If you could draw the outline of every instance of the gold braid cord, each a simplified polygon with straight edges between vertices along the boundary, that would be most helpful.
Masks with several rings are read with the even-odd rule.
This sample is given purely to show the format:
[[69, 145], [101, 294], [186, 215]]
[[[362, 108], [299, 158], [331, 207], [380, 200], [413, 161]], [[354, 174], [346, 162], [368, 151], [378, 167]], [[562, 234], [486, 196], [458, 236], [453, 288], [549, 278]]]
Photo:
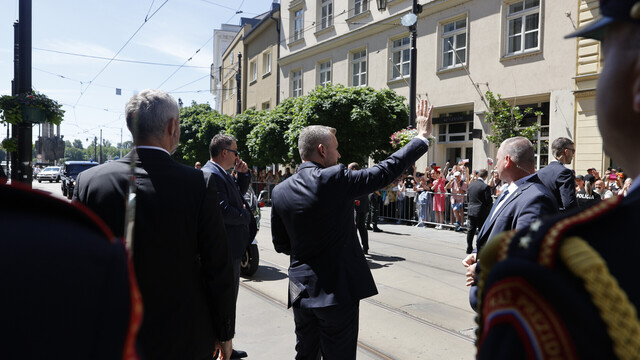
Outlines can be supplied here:
[[599, 310], [601, 317], [606, 325], [608, 334], [612, 340], [615, 354], [620, 359], [637, 359], [640, 355], [640, 325], [635, 307], [630, 303], [626, 294], [619, 286], [617, 281], [610, 273], [604, 259], [585, 241], [578, 237], [571, 237], [562, 242], [559, 252], [561, 258], [572, 273], [583, 281], [585, 288], [589, 293], [594, 304]]
[[512, 230], [500, 233], [488, 241], [477, 256], [478, 261], [482, 264], [480, 274], [477, 279], [478, 289], [477, 297], [478, 301], [477, 308], [477, 315], [475, 319], [478, 326], [476, 330], [476, 342], [479, 341], [483, 332], [483, 300], [486, 281], [491, 270], [496, 263], [505, 259], [506, 258], [509, 245], [511, 239], [515, 234], [517, 230]]

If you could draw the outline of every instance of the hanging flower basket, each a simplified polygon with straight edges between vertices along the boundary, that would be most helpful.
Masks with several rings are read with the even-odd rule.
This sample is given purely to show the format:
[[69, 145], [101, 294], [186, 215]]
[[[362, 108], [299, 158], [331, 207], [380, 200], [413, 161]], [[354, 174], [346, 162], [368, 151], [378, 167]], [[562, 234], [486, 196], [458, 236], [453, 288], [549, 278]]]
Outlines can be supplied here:
[[397, 131], [391, 135], [390, 142], [394, 149], [398, 149], [403, 147], [411, 141], [417, 134], [417, 130], [407, 127], [407, 128]]
[[15, 96], [8, 95], [0, 96], [0, 108], [3, 112], [0, 116], [0, 122], [15, 125], [22, 123], [42, 123], [47, 122], [55, 125], [59, 125], [63, 119], [64, 114], [64, 110], [61, 109], [62, 105], [42, 94], [35, 92], [28, 92], [30, 93], [19, 94]]

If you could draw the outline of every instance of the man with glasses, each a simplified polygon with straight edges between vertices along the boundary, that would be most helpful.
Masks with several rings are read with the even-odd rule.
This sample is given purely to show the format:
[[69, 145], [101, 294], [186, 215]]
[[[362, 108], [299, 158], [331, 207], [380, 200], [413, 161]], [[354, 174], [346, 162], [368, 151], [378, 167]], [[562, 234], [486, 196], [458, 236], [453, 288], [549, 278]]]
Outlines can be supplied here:
[[538, 171], [538, 176], [542, 182], [554, 195], [560, 211], [566, 211], [571, 209], [577, 207], [575, 187], [575, 178], [573, 172], [565, 166], [571, 163], [575, 155], [575, 144], [571, 139], [564, 137], [559, 137], [553, 141], [551, 148], [553, 154], [556, 160], [551, 162], [546, 166]]
[[[233, 269], [236, 301], [238, 294], [240, 270], [240, 264], [243, 254], [255, 235], [255, 219], [245, 201], [243, 196], [247, 191], [251, 181], [251, 174], [246, 163], [240, 159], [235, 138], [225, 134], [217, 134], [212, 139], [209, 147], [210, 153], [210, 160], [202, 167], [202, 171], [212, 173], [217, 185], [220, 206], [229, 244]], [[248, 353], [238, 350], [233, 350], [231, 359], [246, 357]], [[233, 168], [237, 174], [237, 178], [232, 177], [227, 171]]]

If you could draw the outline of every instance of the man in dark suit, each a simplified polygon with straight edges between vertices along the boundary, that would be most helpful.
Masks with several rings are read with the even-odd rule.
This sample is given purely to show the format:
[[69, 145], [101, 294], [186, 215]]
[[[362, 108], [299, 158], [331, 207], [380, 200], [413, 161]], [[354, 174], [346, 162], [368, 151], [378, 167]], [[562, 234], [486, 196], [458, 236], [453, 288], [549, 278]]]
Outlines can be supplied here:
[[[508, 234], [488, 245], [481, 255], [483, 267], [480, 280], [481, 305], [478, 320], [478, 359], [518, 359], [527, 358], [634, 359], [640, 354], [640, 319], [637, 311], [640, 307], [640, 288], [637, 283], [636, 262], [630, 259], [640, 252], [637, 225], [640, 203], [639, 183], [635, 182], [626, 197], [619, 196], [600, 202], [587, 210], [535, 223], [514, 235]], [[640, 177], [640, 143], [635, 135], [640, 129], [640, 0], [600, 0], [600, 17], [570, 35], [602, 40], [602, 56], [606, 61], [599, 77], [596, 94], [596, 107], [598, 127], [603, 138], [605, 151], [634, 178]]]
[[125, 211], [131, 179], [135, 181], [135, 211], [133, 245], [133, 263], [144, 306], [144, 318], [136, 341], [144, 359], [198, 359], [211, 358], [216, 349], [222, 349], [226, 357], [230, 356], [234, 326], [235, 306], [232, 271], [229, 259], [226, 236], [213, 177], [189, 166], [182, 165], [172, 160], [170, 155], [177, 147], [180, 133], [179, 110], [175, 99], [165, 92], [157, 90], [145, 90], [131, 97], [126, 106], [126, 123], [133, 136], [135, 149], [122, 159], [89, 169], [79, 174], [73, 199], [86, 205], [100, 216], [117, 236], [125, 235]]
[[432, 128], [431, 117], [432, 109], [424, 99], [418, 107], [417, 120], [418, 137], [379, 164], [365, 170], [351, 171], [336, 163], [340, 157], [335, 129], [324, 126], [310, 126], [303, 129], [298, 140], [299, 151], [303, 161], [297, 173], [274, 188], [272, 199], [272, 217], [271, 222], [273, 242], [276, 251], [290, 255], [289, 280], [289, 306], [293, 307], [297, 341], [296, 348], [296, 359], [319, 359], [321, 355], [326, 359], [347, 359], [352, 360], [356, 358], [359, 312], [359, 300], [376, 294], [377, 290], [362, 250], [358, 243], [353, 215], [355, 198], [372, 192], [390, 183], [428, 150], [428, 139]]
[[[255, 235], [255, 231], [250, 235], [250, 224], [255, 230], [255, 220], [243, 197], [250, 185], [251, 177], [247, 164], [239, 158], [236, 141], [232, 136], [224, 134], [217, 134], [212, 139], [209, 146], [210, 154], [210, 160], [202, 167], [202, 171], [211, 173], [215, 180], [218, 191], [218, 197], [225, 226], [232, 260], [236, 302], [238, 297], [241, 258]], [[246, 352], [234, 349], [231, 358], [242, 358], [247, 356]], [[230, 176], [227, 170], [232, 168], [236, 169], [237, 179]]]
[[539, 218], [557, 213], [557, 204], [552, 194], [540, 181], [535, 173], [535, 155], [533, 146], [529, 140], [523, 137], [514, 137], [504, 141], [498, 150], [495, 169], [499, 172], [500, 179], [509, 184], [496, 200], [489, 214], [478, 235], [477, 244], [477, 249], [466, 257], [463, 261], [463, 265], [467, 267], [466, 280], [467, 286], [472, 286], [470, 293], [470, 301], [474, 310], [477, 303], [475, 282], [476, 277], [477, 254], [487, 242], [496, 235], [508, 230], [525, 228]]
[[473, 240], [477, 230], [482, 227], [491, 209], [493, 202], [490, 187], [485, 183], [488, 176], [488, 171], [485, 169], [481, 169], [478, 173], [478, 179], [470, 184], [467, 190], [468, 200], [468, 215], [470, 223], [470, 227], [467, 233], [467, 246], [466, 253], [470, 255], [473, 250]]
[[551, 148], [553, 154], [556, 159], [537, 172], [538, 176], [542, 182], [552, 193], [556, 199], [560, 211], [566, 211], [577, 207], [577, 203], [575, 187], [575, 177], [572, 171], [564, 165], [571, 163], [575, 154], [575, 145], [573, 141], [565, 137], [559, 137], [553, 141]]

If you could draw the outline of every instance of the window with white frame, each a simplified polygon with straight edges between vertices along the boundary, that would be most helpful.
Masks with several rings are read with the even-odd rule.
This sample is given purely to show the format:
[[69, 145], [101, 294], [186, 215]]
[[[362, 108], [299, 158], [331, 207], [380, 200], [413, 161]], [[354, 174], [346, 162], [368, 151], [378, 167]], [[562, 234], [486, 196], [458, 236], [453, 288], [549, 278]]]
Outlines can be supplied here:
[[233, 50], [230, 54], [229, 59], [230, 57], [230, 64], [233, 64], [234, 62], [234, 55]]
[[438, 139], [438, 143], [464, 142], [473, 140], [472, 139], [473, 122], [455, 122], [453, 123], [439, 124]]
[[319, 86], [326, 87], [326, 85], [331, 83], [331, 77], [332, 65], [330, 59], [329, 61], [321, 62], [319, 65]]
[[263, 54], [263, 74], [267, 74], [271, 72], [271, 52], [269, 51]]
[[[537, 103], [522, 105], [518, 106], [522, 109], [532, 108], [534, 111], [522, 119], [521, 128], [523, 128], [538, 124], [540, 130], [536, 135], [532, 142], [534, 146], [536, 161], [536, 169], [540, 169], [546, 166], [549, 161], [549, 114], [550, 102], [544, 102], [542, 103]], [[541, 111], [542, 115], [534, 115], [535, 111]]]
[[392, 79], [396, 79], [404, 77], [409, 76], [410, 72], [410, 39], [408, 36], [403, 38], [392, 41], [392, 50], [391, 48], [392, 56]]
[[320, 30], [325, 29], [333, 25], [333, 0], [321, 0], [320, 9]]
[[293, 37], [292, 41], [296, 41], [301, 39], [303, 38], [304, 24], [304, 12], [303, 8], [298, 10], [294, 11], [292, 19]]
[[442, 26], [442, 68], [444, 69], [456, 67], [460, 66], [466, 62], [467, 38], [467, 19], [465, 18], [445, 23]]
[[507, 48], [507, 55], [523, 53], [531, 50], [535, 50], [539, 48], [540, 27], [540, 0], [525, 0], [514, 3], [508, 4], [507, 21], [507, 32], [506, 36]]
[[362, 50], [351, 53], [352, 82], [352, 86], [367, 86], [367, 69], [366, 50]]
[[252, 61], [250, 66], [251, 74], [251, 81], [256, 81], [258, 77], [257, 61]]
[[353, 14], [356, 15], [360, 14], [369, 10], [369, 0], [354, 0], [353, 5]]
[[293, 97], [297, 97], [302, 96], [302, 73], [301, 69], [299, 70], [293, 71], [291, 74], [291, 96]]

